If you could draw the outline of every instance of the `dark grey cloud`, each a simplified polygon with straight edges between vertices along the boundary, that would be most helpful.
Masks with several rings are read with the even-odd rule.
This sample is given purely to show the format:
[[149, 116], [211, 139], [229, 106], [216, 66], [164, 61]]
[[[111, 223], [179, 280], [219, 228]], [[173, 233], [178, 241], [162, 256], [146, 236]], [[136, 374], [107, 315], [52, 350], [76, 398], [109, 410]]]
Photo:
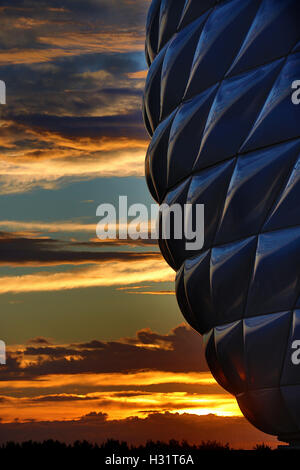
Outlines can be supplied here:
[[90, 28], [110, 24], [121, 27], [128, 27], [129, 24], [132, 27], [138, 27], [145, 21], [145, 17], [149, 6], [149, 2], [145, 0], [134, 1], [122, 0], [24, 0], [2, 0], [0, 6], [5, 9], [5, 15], [10, 18], [17, 18], [21, 17], [26, 18], [45, 19], [50, 23], [63, 23], [65, 27], [68, 23], [72, 26], [83, 27], [82, 23], [88, 20]]
[[[16, 236], [15, 234], [7, 232], [0, 232], [0, 265], [42, 265], [73, 264], [83, 264], [112, 261], [132, 261], [151, 258], [156, 259], [160, 258], [159, 253], [149, 252], [117, 251], [101, 251], [101, 248], [106, 245], [99, 242], [78, 243], [70, 241], [63, 241], [46, 238], [32, 238], [24, 236]], [[94, 250], [78, 250], [78, 247], [88, 247]], [[130, 244], [129, 240], [126, 244]]]
[[95, 401], [95, 397], [70, 395], [45, 395], [43, 396], [35, 397], [30, 400], [33, 403], [54, 402], [58, 403], [63, 402], [70, 402], [77, 401], [75, 402], [86, 401]]
[[[138, 332], [136, 338], [130, 342], [125, 339], [118, 341], [99, 342], [95, 340], [89, 343], [81, 343], [69, 346], [27, 346], [23, 352], [18, 352], [9, 356], [7, 365], [0, 369], [0, 379], [25, 379], [52, 374], [110, 373], [126, 373], [144, 370], [153, 370], [169, 372], [195, 372], [208, 371], [207, 365], [204, 356], [202, 338], [199, 334], [190, 328], [182, 325], [175, 328], [171, 333], [164, 335], [159, 335], [146, 331]], [[23, 356], [35, 358], [34, 360], [21, 369], [20, 362]], [[149, 348], [151, 337], [151, 344], [158, 346]]]
[[34, 337], [36, 338], [32, 338], [27, 341], [27, 344], [46, 345], [50, 345], [51, 343], [47, 338], [41, 337]]
[[83, 117], [47, 115], [17, 115], [13, 116], [8, 114], [4, 117], [8, 120], [12, 120], [16, 124], [41, 132], [41, 138], [43, 133], [54, 133], [63, 137], [72, 138], [93, 137], [97, 138], [106, 137], [118, 138], [122, 137], [135, 138], [146, 138], [144, 127], [141, 121], [141, 115], [139, 109], [137, 111], [123, 115], [118, 115], [99, 117]]

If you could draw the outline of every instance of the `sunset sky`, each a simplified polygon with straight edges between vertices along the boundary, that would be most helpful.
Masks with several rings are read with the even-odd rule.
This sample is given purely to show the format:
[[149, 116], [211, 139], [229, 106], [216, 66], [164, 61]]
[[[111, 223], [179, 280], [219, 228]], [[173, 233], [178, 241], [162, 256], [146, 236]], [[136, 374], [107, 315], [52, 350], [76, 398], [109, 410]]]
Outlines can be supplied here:
[[96, 207], [103, 202], [117, 205], [119, 195], [127, 195], [129, 203], [153, 204], [144, 180], [144, 159], [149, 140], [141, 117], [141, 102], [146, 70], [144, 55], [144, 25], [150, 0], [5, 0], [1, 2], [0, 59], [0, 77], [7, 85], [7, 105], [0, 107], [0, 301], [1, 317], [0, 338], [7, 343], [7, 366], [0, 366], [0, 441], [46, 438], [50, 437], [68, 441], [84, 438], [100, 442], [108, 437], [116, 437], [139, 443], [146, 439], [186, 439], [192, 442], [214, 439], [250, 447], [258, 442], [276, 442], [272, 438], [252, 428], [241, 415], [234, 399], [217, 385], [209, 372], [203, 355], [202, 338], [184, 322], [173, 293], [174, 273], [161, 256], [155, 243], [113, 240], [102, 242], [96, 238]]

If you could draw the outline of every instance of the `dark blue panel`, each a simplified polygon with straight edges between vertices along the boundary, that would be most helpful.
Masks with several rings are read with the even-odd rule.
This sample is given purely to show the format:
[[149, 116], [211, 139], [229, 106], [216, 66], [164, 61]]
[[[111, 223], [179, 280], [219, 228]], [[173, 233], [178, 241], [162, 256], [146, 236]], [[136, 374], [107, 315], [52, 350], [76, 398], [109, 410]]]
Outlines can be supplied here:
[[211, 109], [203, 136], [199, 154], [195, 164], [195, 168], [200, 169], [237, 154], [240, 147], [244, 139], [248, 134], [255, 119], [265, 101], [266, 97], [270, 90], [282, 65], [283, 59], [259, 68], [240, 76], [224, 81], [217, 94]]
[[245, 354], [247, 379], [249, 389], [258, 389], [279, 387], [280, 383], [280, 378], [285, 356], [289, 334], [291, 318], [291, 312], [283, 312], [275, 314], [244, 319]]
[[208, 338], [205, 352], [208, 365], [216, 381], [227, 391], [232, 392], [232, 387], [228, 382], [226, 378], [223, 370], [219, 362], [217, 355], [215, 343], [215, 335], [213, 330]]
[[149, 146], [146, 157], [146, 174], [148, 186], [151, 193], [155, 200], [161, 201], [165, 191], [167, 180], [167, 163], [164, 156], [167, 151], [170, 130], [175, 113], [173, 113], [156, 128], [153, 138]]
[[185, 0], [176, 0], [176, 9], [173, 1], [167, 0], [161, 0], [160, 18], [159, 41], [159, 49], [161, 49], [176, 31], [181, 17], [185, 2]]
[[201, 0], [201, 2], [198, 1], [200, 0], [186, 0], [184, 8], [182, 12], [182, 16], [179, 23], [179, 28], [182, 28], [186, 26], [193, 21], [198, 18], [205, 12], [215, 5], [216, 1], [217, 0]]
[[188, 259], [185, 263], [185, 271], [184, 273], [186, 290], [188, 301], [198, 320], [198, 331], [202, 333], [207, 332], [210, 328], [211, 324], [215, 324], [216, 320], [216, 314], [212, 302], [210, 287], [210, 252], [208, 251], [196, 257]]
[[289, 53], [299, 38], [300, 10], [299, 0], [263, 0], [261, 5], [242, 46], [229, 72], [231, 74], [237, 74], [254, 67], [274, 60]]
[[204, 227], [205, 231], [204, 238], [204, 249], [212, 245], [216, 230], [222, 211], [224, 202], [224, 198], [227, 192], [229, 182], [233, 172], [235, 164], [235, 159], [232, 159], [213, 167], [193, 176], [188, 193], [187, 202], [194, 205], [199, 204], [204, 204], [205, 208], [205, 223]]
[[240, 151], [249, 151], [256, 148], [275, 144], [282, 141], [294, 138], [299, 137], [300, 107], [292, 103], [292, 91], [291, 86], [294, 81], [299, 79], [300, 65], [300, 53], [289, 56], [287, 61], [273, 87], [249, 135], [242, 147]]
[[267, 433], [277, 435], [292, 432], [299, 432], [298, 428], [289, 414], [279, 388], [277, 389], [270, 389], [254, 391], [239, 395], [237, 399], [242, 412], [251, 423], [259, 429]]
[[[209, 17], [201, 35], [198, 46], [196, 50], [189, 81], [185, 95], [187, 99], [214, 84], [218, 81], [221, 81], [236, 55], [254, 16], [257, 11], [259, 4], [259, 0], [232, 0], [221, 5], [212, 12]], [[216, 67], [216, 56], [218, 63]]]
[[[176, 253], [176, 256], [173, 257], [175, 264], [175, 269], [179, 269], [184, 260], [186, 256], [185, 247], [185, 239], [183, 238], [177, 239], [174, 234], [174, 224], [171, 224], [170, 237], [164, 237], [162, 232], [163, 243], [167, 246], [167, 250], [171, 252], [171, 254]], [[184, 214], [184, 210], [183, 207], [186, 201], [190, 180], [186, 180], [171, 191], [167, 194], [162, 204], [166, 204], [170, 206], [177, 205], [181, 206], [181, 214]], [[181, 225], [182, 233], [184, 233], [184, 216], [181, 220], [182, 224]], [[159, 222], [160, 220], [160, 227], [162, 227], [162, 215], [160, 212]]]
[[226, 199], [221, 222], [216, 238], [216, 243], [224, 243], [254, 234], [258, 233], [273, 205], [275, 197], [279, 195], [281, 189], [295, 162], [300, 150], [299, 142], [290, 142], [245, 155], [239, 158], [232, 178]]
[[[171, 130], [167, 157], [168, 165], [168, 186], [174, 185], [185, 176], [191, 172], [200, 148], [202, 135], [210, 108], [218, 86], [214, 86], [198, 96], [193, 100], [188, 101], [180, 107], [173, 122]], [[190, 142], [187, 152], [186, 142]]]
[[[300, 345], [294, 345], [294, 342], [300, 341], [300, 310], [293, 311], [292, 319], [290, 327], [290, 333], [289, 338], [286, 349], [284, 367], [282, 372], [281, 381], [281, 385], [285, 385], [300, 384], [300, 363], [294, 363], [300, 361], [300, 355], [297, 351], [300, 349]], [[293, 355], [296, 355], [295, 359]]]
[[217, 312], [217, 318], [218, 324], [239, 319], [243, 310], [246, 299], [248, 285], [256, 247], [256, 236], [251, 238], [218, 247], [212, 249], [210, 274], [212, 294], [214, 306]]
[[[281, 192], [279, 197], [275, 204], [273, 209], [262, 230], [273, 230], [282, 228], [288, 226], [300, 225], [300, 212], [299, 208], [300, 194], [300, 156], [296, 163], [286, 184]], [[288, 143], [285, 144], [288, 148]], [[298, 140], [297, 144], [299, 144]]]
[[248, 303], [246, 309], [246, 315], [249, 316], [278, 311], [293, 309], [299, 292], [300, 236], [300, 227], [296, 227], [274, 232], [267, 233], [259, 236], [257, 251], [253, 276], [250, 285]]
[[178, 270], [178, 266], [175, 261], [171, 253], [170, 252], [166, 242], [167, 241], [161, 238], [158, 241], [159, 247], [161, 252], [163, 256], [166, 261], [170, 266], [172, 268], [175, 270]]
[[186, 296], [184, 278], [184, 265], [179, 269], [176, 275], [176, 279], [175, 284], [177, 301], [183, 314], [185, 318], [193, 328], [198, 329], [197, 320], [194, 313], [189, 304]]
[[146, 49], [149, 56], [150, 61], [152, 62], [157, 54], [158, 48], [158, 43], [159, 21], [159, 15], [161, 0], [153, 0], [148, 12], [146, 30]]
[[150, 123], [146, 110], [145, 103], [145, 101], [143, 101], [142, 108], [142, 112], [144, 124], [148, 133], [151, 138], [153, 134], [153, 129], [151, 124]]
[[155, 200], [157, 201], [158, 200], [158, 196], [153, 182], [150, 170], [150, 158], [149, 151], [146, 156], [145, 163], [145, 175], [147, 183], [148, 188], [150, 193], [154, 199]]
[[285, 386], [281, 387], [281, 392], [285, 405], [285, 406], [288, 411], [289, 415], [293, 417], [293, 420], [296, 424], [298, 428], [298, 433], [300, 429], [300, 409], [299, 404], [300, 390], [300, 386], [298, 385], [292, 385], [290, 386]]
[[296, 45], [293, 50], [293, 52], [300, 52], [300, 40]]
[[[162, 69], [161, 92], [161, 111], [160, 118], [162, 119], [180, 104], [189, 76], [189, 72], [198, 40], [204, 23], [207, 16], [207, 14], [205, 14], [192, 23], [182, 31], [178, 33], [170, 43], [166, 52]], [[174, 76], [176, 76], [177, 80], [174, 80]], [[184, 68], [182, 67], [182, 63], [184, 63]]]
[[152, 133], [159, 124], [160, 110], [160, 95], [161, 75], [162, 65], [167, 46], [157, 55], [157, 56], [153, 62], [147, 77], [144, 94], [144, 106], [147, 117]]
[[236, 322], [217, 327], [215, 329], [215, 339], [217, 356], [225, 376], [232, 389], [232, 390], [235, 395], [246, 390], [247, 386], [246, 377], [243, 333], [243, 323], [241, 320]]

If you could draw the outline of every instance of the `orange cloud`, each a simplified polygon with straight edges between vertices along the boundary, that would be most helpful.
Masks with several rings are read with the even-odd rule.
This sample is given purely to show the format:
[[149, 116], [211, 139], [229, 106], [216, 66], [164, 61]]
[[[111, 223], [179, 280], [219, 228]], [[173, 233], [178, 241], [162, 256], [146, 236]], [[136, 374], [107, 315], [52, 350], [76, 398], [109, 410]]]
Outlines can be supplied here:
[[122, 419], [133, 416], [147, 417], [150, 412], [161, 412], [167, 410], [172, 413], [205, 415], [212, 413], [218, 416], [242, 416], [235, 399], [226, 393], [218, 393], [198, 396], [187, 392], [156, 393], [138, 392], [93, 392], [85, 394], [56, 394], [32, 396], [14, 397], [2, 396], [0, 404], [1, 417], [3, 422], [13, 422], [18, 408], [18, 417], [20, 421], [42, 418], [49, 421], [58, 420], [75, 419], [84, 414], [89, 413], [99, 408], [108, 415], [109, 419]]
[[[59, 186], [63, 181], [67, 179], [75, 181], [100, 177], [115, 177], [144, 176], [144, 161], [145, 155], [143, 152], [135, 150], [126, 150], [112, 153], [106, 156], [102, 154], [102, 158], [86, 157], [86, 160], [82, 159], [66, 158], [70, 151], [63, 153], [63, 158], [57, 159], [55, 154], [53, 157], [34, 160], [18, 159], [21, 154], [14, 154], [14, 158], [8, 159], [0, 159], [0, 171], [1, 193], [5, 194], [28, 191], [40, 186], [45, 189], [53, 189]], [[31, 152], [26, 155], [30, 156]]]
[[28, 236], [35, 231], [46, 233], [69, 232], [86, 232], [95, 233], [95, 224], [87, 224], [78, 222], [68, 221], [54, 221], [50, 222], [38, 221], [27, 221], [5, 220], [0, 220], [0, 228], [8, 230], [14, 230], [20, 231]]
[[27, 141], [27, 146], [18, 148], [15, 144], [17, 130], [12, 131], [10, 127], [12, 123], [5, 120], [2, 124], [4, 134], [1, 138], [2, 146], [7, 148], [0, 154], [0, 169], [1, 193], [5, 194], [28, 191], [37, 187], [42, 187], [46, 189], [53, 189], [62, 183], [66, 179], [75, 181], [100, 177], [111, 177], [144, 176], [144, 162], [148, 141], [140, 138], [112, 137], [103, 136], [98, 138], [78, 136], [68, 137], [57, 133], [21, 126], [16, 127]]
[[155, 290], [151, 291], [133, 291], [127, 290], [126, 293], [130, 294], [134, 294], [139, 295], [137, 294], [144, 295], [175, 295], [175, 291], [164, 290], [154, 291]]
[[69, 57], [92, 53], [120, 53], [138, 51], [144, 50], [144, 35], [143, 31], [117, 31], [109, 31], [97, 33], [75, 33], [70, 32], [58, 34], [53, 36], [43, 36], [39, 37], [39, 43], [49, 46], [46, 48], [39, 48], [29, 49], [13, 48], [6, 50], [0, 52], [0, 65], [24, 64], [45, 63], [64, 57]]
[[27, 274], [20, 276], [0, 276], [0, 294], [11, 293], [54, 291], [80, 288], [128, 285], [146, 282], [165, 282], [174, 280], [174, 271], [166, 264], [164, 260], [157, 256], [157, 259], [137, 259], [130, 261], [127, 260], [115, 262], [103, 262], [99, 265], [61, 272], [51, 273], [40, 272], [35, 274]]
[[146, 70], [141, 70], [141, 71], [130, 73], [128, 75], [129, 78], [134, 79], [146, 79], [148, 71]]
[[[159, 371], [152, 370], [150, 371], [140, 371], [132, 373], [101, 373], [61, 374], [53, 374], [45, 375], [32, 381], [31, 379], [13, 380], [9, 380], [1, 379], [0, 384], [0, 388], [5, 394], [8, 390], [35, 389], [40, 390], [45, 389], [49, 390], [64, 387], [66, 388], [70, 386], [77, 387], [84, 385], [84, 387], [99, 387], [108, 385], [111, 387], [124, 387], [128, 385], [134, 389], [137, 387], [153, 385], [154, 384], [170, 384], [174, 383], [178, 384], [201, 385], [211, 386], [217, 384], [209, 372], [184, 372], [180, 373]], [[218, 391], [223, 391], [220, 387]], [[23, 363], [24, 368], [27, 365]]]

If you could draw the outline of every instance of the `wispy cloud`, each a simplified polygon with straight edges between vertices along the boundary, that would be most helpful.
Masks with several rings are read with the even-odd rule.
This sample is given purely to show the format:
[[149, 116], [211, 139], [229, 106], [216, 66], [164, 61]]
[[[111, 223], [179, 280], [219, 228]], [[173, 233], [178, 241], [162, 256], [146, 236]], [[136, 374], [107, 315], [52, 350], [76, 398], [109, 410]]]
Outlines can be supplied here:
[[[104, 263], [119, 262], [129, 263], [138, 261], [139, 262], [151, 260], [161, 262], [161, 255], [158, 253], [130, 251], [123, 251], [75, 250], [81, 246], [88, 248], [96, 248], [98, 244], [88, 243], [64, 242], [43, 238], [37, 238], [13, 237], [5, 235], [1, 236], [0, 232], [0, 265], [5, 266], [21, 267], [28, 266], [38, 267], [47, 266], [95, 264], [103, 266]], [[78, 270], [73, 274], [77, 277]]]
[[88, 35], [75, 33], [72, 34], [64, 33], [56, 37], [47, 36], [39, 38], [40, 43], [48, 47], [33, 49], [29, 48], [23, 49], [22, 47], [0, 52], [0, 65], [17, 64], [26, 64], [45, 63], [62, 58], [66, 58], [84, 54], [99, 53], [123, 53], [129, 50], [136, 51], [144, 51], [144, 44], [143, 29], [133, 32], [129, 31], [112, 31], [97, 33], [92, 33]]
[[174, 273], [170, 267], [166, 265], [165, 261], [155, 254], [147, 256], [139, 253], [129, 256], [124, 255], [118, 261], [108, 261], [96, 266], [91, 266], [60, 272], [51, 273], [45, 272], [38, 272], [34, 274], [27, 274], [20, 276], [0, 276], [0, 294], [8, 293], [43, 292], [94, 287], [102, 287], [126, 285], [147, 282], [165, 282], [174, 280]]
[[152, 290], [147, 291], [137, 290], [128, 290], [130, 289], [126, 290], [126, 293], [130, 294], [141, 295], [175, 295], [175, 291], [173, 290]]
[[[12, 419], [14, 408], [19, 408], [18, 416], [20, 421], [31, 419], [38, 419], [42, 415], [45, 420], [70, 419], [76, 419], [79, 415], [101, 409], [103, 413], [107, 413], [110, 419], [122, 419], [132, 416], [147, 417], [150, 413], [166, 411], [171, 412], [205, 415], [212, 413], [218, 416], [242, 416], [234, 398], [217, 390], [217, 394], [211, 393], [200, 395], [192, 394], [188, 392], [97, 392], [86, 394], [61, 394], [43, 395], [35, 397], [0, 397], [0, 407], [2, 419], [8, 422]], [[212, 392], [216, 386], [211, 386]]]
[[24, 64], [49, 61], [60, 57], [91, 53], [95, 51], [100, 52], [122, 52], [130, 50], [142, 50], [144, 33], [141, 20], [145, 18], [148, 1], [130, 2], [126, 0], [112, 1], [102, 0], [96, 2], [89, 0], [74, 3], [69, 0], [65, 0], [63, 8], [53, 8], [53, 1], [43, 0], [43, 2], [32, 1], [12, 4], [8, 1], [2, 2], [1, 7], [4, 15], [0, 40], [4, 46], [0, 54], [0, 63]]
[[88, 136], [84, 128], [77, 130], [77, 135], [67, 135], [61, 128], [60, 132], [48, 129], [35, 129], [33, 124], [23, 125], [15, 125], [6, 121], [2, 123], [3, 136], [0, 143], [2, 147], [0, 154], [0, 171], [1, 193], [5, 194], [28, 191], [37, 187], [53, 189], [65, 182], [93, 179], [100, 177], [111, 177], [144, 176], [144, 160], [148, 142], [145, 138], [124, 136], [119, 128], [119, 135], [109, 137], [106, 132], [102, 130], [103, 136], [101, 136], [101, 123], [99, 130], [99, 136], [92, 135], [96, 131], [91, 129]]

